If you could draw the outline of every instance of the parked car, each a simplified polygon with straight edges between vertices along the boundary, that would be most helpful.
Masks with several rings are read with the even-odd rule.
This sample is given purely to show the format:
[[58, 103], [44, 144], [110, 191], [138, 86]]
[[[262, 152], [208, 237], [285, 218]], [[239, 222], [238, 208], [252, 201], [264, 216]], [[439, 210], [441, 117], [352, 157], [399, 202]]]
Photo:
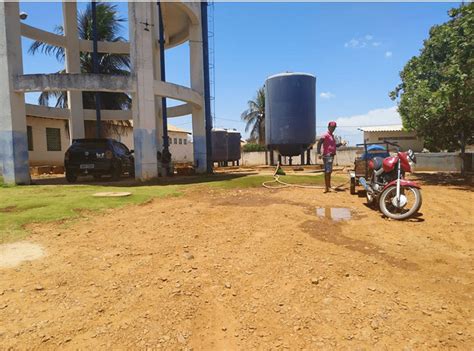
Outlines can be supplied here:
[[134, 178], [134, 163], [133, 150], [129, 150], [125, 145], [113, 139], [105, 138], [90, 139], [75, 139], [66, 152], [64, 164], [66, 173], [66, 178], [69, 183], [74, 183], [79, 175], [92, 175], [95, 179], [99, 179], [104, 175], [110, 175], [113, 180], [117, 180], [125, 173]]

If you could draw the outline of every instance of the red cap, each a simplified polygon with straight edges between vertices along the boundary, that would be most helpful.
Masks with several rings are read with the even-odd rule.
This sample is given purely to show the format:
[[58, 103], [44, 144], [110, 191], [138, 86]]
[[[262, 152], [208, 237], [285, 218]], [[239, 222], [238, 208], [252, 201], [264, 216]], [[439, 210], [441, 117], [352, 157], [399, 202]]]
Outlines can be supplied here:
[[328, 127], [336, 127], [337, 125], [335, 121], [331, 121], [328, 123]]

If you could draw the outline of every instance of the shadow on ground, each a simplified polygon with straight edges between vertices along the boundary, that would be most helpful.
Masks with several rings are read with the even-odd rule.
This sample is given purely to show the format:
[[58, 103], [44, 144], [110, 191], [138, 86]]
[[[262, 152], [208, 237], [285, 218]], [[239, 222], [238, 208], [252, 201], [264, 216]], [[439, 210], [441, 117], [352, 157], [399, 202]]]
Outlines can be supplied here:
[[472, 175], [464, 176], [454, 173], [417, 173], [413, 175], [415, 180], [420, 182], [426, 185], [433, 185], [452, 186], [459, 190], [463, 190], [474, 191], [474, 186], [472, 182]]

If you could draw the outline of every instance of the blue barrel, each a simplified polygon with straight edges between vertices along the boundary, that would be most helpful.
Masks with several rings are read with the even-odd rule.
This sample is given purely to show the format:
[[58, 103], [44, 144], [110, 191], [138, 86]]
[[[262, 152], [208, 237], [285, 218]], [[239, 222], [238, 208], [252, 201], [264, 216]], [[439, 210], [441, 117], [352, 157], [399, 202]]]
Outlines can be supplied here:
[[241, 157], [241, 146], [240, 142], [241, 140], [241, 133], [235, 130], [227, 130], [228, 142], [228, 157], [227, 161], [239, 161]]
[[304, 73], [282, 73], [267, 78], [265, 85], [265, 98], [266, 102], [265, 113], [265, 135], [267, 147], [270, 149], [277, 150], [282, 156], [294, 156], [299, 155], [314, 144], [316, 135], [316, 77], [310, 74]]

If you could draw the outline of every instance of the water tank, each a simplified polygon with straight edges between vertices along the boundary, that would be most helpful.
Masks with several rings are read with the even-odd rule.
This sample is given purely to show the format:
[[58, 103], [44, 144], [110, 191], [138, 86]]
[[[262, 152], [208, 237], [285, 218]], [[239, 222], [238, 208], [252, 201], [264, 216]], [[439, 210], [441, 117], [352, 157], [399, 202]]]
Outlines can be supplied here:
[[214, 128], [216, 129], [212, 129], [211, 135], [212, 155], [212, 161], [215, 162], [228, 161], [228, 135], [226, 129], [220, 129]]
[[228, 140], [228, 157], [227, 161], [239, 161], [241, 157], [241, 143], [240, 145], [241, 136], [240, 132], [239, 132], [235, 130], [227, 130]]
[[265, 131], [266, 143], [269, 148], [276, 150], [283, 156], [295, 156], [308, 149], [315, 142], [316, 114], [316, 77], [310, 74], [304, 73], [282, 73], [267, 78], [265, 85], [265, 97], [266, 101], [265, 114]]

